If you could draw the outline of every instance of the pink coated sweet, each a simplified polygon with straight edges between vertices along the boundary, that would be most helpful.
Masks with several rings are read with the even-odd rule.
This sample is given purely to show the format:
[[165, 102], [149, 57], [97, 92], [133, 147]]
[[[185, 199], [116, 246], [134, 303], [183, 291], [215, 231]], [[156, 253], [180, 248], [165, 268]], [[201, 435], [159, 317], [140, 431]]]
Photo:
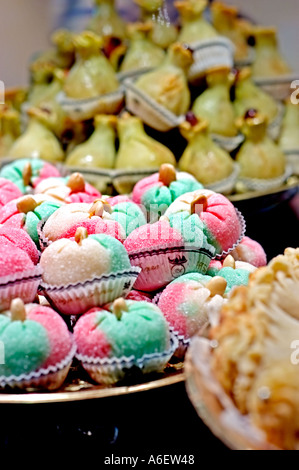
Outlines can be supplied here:
[[163, 183], [159, 180], [159, 173], [154, 173], [156, 174], [151, 175], [148, 177], [144, 178], [137, 183], [134, 187], [132, 197], [134, 203], [141, 204], [142, 202], [142, 197], [143, 195], [146, 191], [154, 186], [157, 186], [157, 188], [162, 187]]
[[127, 295], [126, 299], [130, 300], [139, 301], [145, 301], [151, 303], [152, 303], [152, 299], [150, 295], [134, 290], [133, 290]]
[[18, 273], [34, 268], [34, 264], [26, 252], [9, 242], [9, 248], [7, 243], [3, 243], [0, 240], [0, 277], [11, 275]]
[[0, 178], [0, 207], [4, 206], [6, 204], [11, 201], [20, 197], [23, 195], [19, 188], [13, 183], [10, 181], [4, 178]]
[[173, 284], [168, 286], [162, 293], [159, 299], [158, 306], [160, 308], [169, 324], [181, 335], [187, 336], [187, 319], [176, 307], [186, 301], [186, 283], [178, 283]]
[[111, 220], [105, 220], [98, 217], [92, 217], [89, 219], [83, 220], [82, 222], [78, 222], [73, 225], [66, 230], [59, 238], [74, 238], [77, 228], [81, 227], [86, 228], [89, 235], [96, 234], [102, 234], [109, 235], [115, 238], [121, 242], [123, 242], [125, 238], [125, 234], [123, 229], [118, 222]]
[[167, 247], [176, 246], [184, 246], [184, 241], [182, 235], [176, 230], [172, 228], [168, 222], [163, 220], [152, 224], [147, 224], [140, 227], [134, 230], [125, 241], [124, 244], [126, 248], [129, 253], [136, 252], [144, 251], [152, 249], [158, 249], [167, 246]]
[[262, 267], [267, 265], [267, 257], [265, 252], [262, 246], [256, 241], [246, 236], [242, 240], [241, 242], [231, 254], [236, 261], [243, 261], [257, 267]]
[[80, 317], [80, 321], [76, 323], [74, 330], [74, 337], [77, 347], [79, 353], [85, 356], [97, 358], [97, 357], [102, 358], [108, 357], [111, 349], [111, 347], [107, 339], [102, 331], [96, 327], [95, 319], [96, 313], [99, 309], [92, 309]]
[[61, 176], [59, 170], [54, 166], [49, 163], [45, 162], [44, 163], [44, 164], [41, 169], [40, 169], [38, 178], [34, 179], [34, 180], [32, 184], [34, 188], [43, 180], [49, 177], [59, 177]]
[[214, 193], [208, 197], [208, 203], [206, 211], [202, 212], [200, 216], [201, 220], [206, 224], [210, 232], [223, 251], [229, 250], [232, 246], [238, 242], [242, 234], [242, 228], [236, 211], [232, 203], [224, 196], [218, 193]]
[[7, 251], [7, 246], [12, 247], [10, 246], [15, 246], [20, 249], [27, 254], [34, 264], [37, 264], [39, 260], [39, 253], [37, 249], [35, 244], [25, 230], [18, 228], [13, 227], [5, 224], [6, 225], [0, 225], [0, 244], [6, 247]]
[[222, 267], [222, 262], [219, 260], [211, 260], [208, 270], [212, 269], [216, 269], [218, 270], [222, 269], [223, 265]]
[[132, 199], [125, 195], [118, 195], [113, 197], [107, 198], [107, 203], [111, 205], [109, 206], [113, 206], [112, 207], [117, 205], [121, 203], [130, 202], [132, 202]]
[[85, 188], [84, 192], [71, 192], [69, 196], [66, 198], [66, 202], [69, 203], [93, 203], [95, 199], [101, 198], [101, 193], [94, 187], [90, 184], [89, 183], [85, 183]]
[[50, 354], [46, 361], [42, 367], [46, 368], [51, 365], [55, 365], [62, 361], [70, 352], [72, 345], [71, 336], [66, 325], [66, 324], [59, 314], [50, 308], [45, 306], [41, 306], [37, 305], [30, 309], [29, 313], [27, 315], [28, 318], [41, 324], [47, 331], [50, 344]]

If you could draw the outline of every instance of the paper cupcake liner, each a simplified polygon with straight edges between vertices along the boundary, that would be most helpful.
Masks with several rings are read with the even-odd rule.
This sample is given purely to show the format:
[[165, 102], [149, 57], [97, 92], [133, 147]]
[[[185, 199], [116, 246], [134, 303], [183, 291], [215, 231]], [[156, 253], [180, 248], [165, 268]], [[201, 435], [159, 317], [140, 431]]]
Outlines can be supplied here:
[[75, 315], [84, 313], [94, 307], [99, 307], [111, 302], [120, 297], [125, 297], [131, 290], [140, 271], [139, 267], [131, 267], [131, 269], [108, 275], [104, 275], [98, 278], [81, 283], [65, 286], [54, 286], [41, 282], [39, 292], [44, 295], [52, 306], [62, 314], [67, 315]]
[[176, 337], [178, 344], [178, 345], [173, 355], [175, 357], [179, 359], [183, 359], [189, 346], [191, 341], [190, 337], [188, 338], [183, 335], [182, 335], [171, 326], [170, 325], [169, 329], [172, 335]]
[[178, 116], [174, 114], [151, 98], [151, 97], [137, 88], [134, 84], [135, 79], [127, 79], [123, 82], [126, 92], [126, 108], [132, 113], [137, 116], [146, 124], [152, 128], [162, 132], [168, 131], [179, 126], [185, 119], [185, 115]]
[[178, 343], [175, 335], [171, 335], [170, 340], [170, 345], [169, 349], [161, 353], [144, 354], [141, 358], [136, 358], [135, 356], [116, 358], [106, 358], [102, 359], [98, 358], [93, 358], [77, 354], [76, 357], [79, 360], [83, 367], [94, 381], [101, 384], [110, 385], [124, 379], [130, 372], [133, 368], [137, 368], [144, 374], [155, 372], [162, 372], [173, 355], [177, 347]]
[[273, 121], [269, 123], [268, 128], [268, 134], [273, 140], [277, 140], [279, 138], [281, 131], [282, 123], [285, 111], [285, 107], [282, 102], [277, 102], [278, 110], [277, 116], [276, 117]]
[[297, 149], [296, 149], [284, 151], [289, 166], [290, 165], [292, 167], [293, 175], [299, 176], [299, 148]]
[[43, 232], [43, 230], [44, 226], [48, 219], [49, 218], [43, 218], [37, 225], [37, 230], [39, 241], [40, 249], [42, 253], [52, 242], [49, 238], [47, 238]]
[[291, 85], [293, 81], [298, 80], [299, 76], [299, 73], [290, 74], [284, 75], [277, 77], [253, 77], [256, 85], [257, 85], [274, 98], [278, 101], [283, 101], [289, 97], [292, 90]]
[[11, 300], [15, 298], [21, 298], [25, 303], [29, 303], [33, 302], [37, 294], [39, 286], [41, 281], [42, 275], [42, 268], [38, 265], [33, 268], [25, 271], [16, 273], [12, 275], [4, 276], [0, 278], [0, 311], [3, 310], [9, 309]]
[[188, 248], [186, 246], [170, 247], [165, 244], [158, 249], [154, 250], [137, 252], [129, 254], [130, 259], [132, 266], [137, 266], [141, 268], [141, 272], [138, 277], [134, 286], [135, 289], [151, 291], [156, 290], [165, 286], [170, 282], [184, 274], [194, 271], [206, 272], [213, 256], [213, 247], [207, 244], [206, 247], [196, 249], [192, 247]]
[[247, 57], [246, 57], [242, 59], [234, 59], [234, 63], [235, 67], [240, 68], [250, 66], [254, 62], [255, 58], [255, 50], [253, 47], [249, 47]]
[[207, 70], [216, 67], [223, 66], [232, 68], [234, 64], [234, 52], [235, 48], [232, 42], [228, 39], [218, 35], [217, 37], [190, 44], [190, 45], [193, 50], [194, 61], [190, 68], [188, 77], [191, 82], [195, 81], [203, 76]]
[[283, 185], [286, 180], [293, 174], [293, 169], [291, 165], [287, 164], [284, 174], [282, 176], [275, 178], [267, 179], [249, 178], [239, 177], [238, 181], [240, 181], [248, 190], [253, 191], [266, 191], [277, 188]]
[[217, 254], [213, 259], [221, 260], [222, 259], [226, 258], [241, 242], [245, 235], [246, 231], [246, 222], [244, 217], [240, 211], [235, 207], [235, 211], [236, 211], [241, 228], [241, 234], [239, 238], [235, 244], [230, 248], [228, 250], [224, 251], [220, 254]]
[[57, 96], [57, 100], [63, 109], [73, 121], [78, 121], [92, 119], [97, 114], [117, 114], [122, 106], [124, 99], [124, 90], [121, 85], [118, 90], [96, 97], [84, 99], [75, 99], [67, 97], [64, 92], [60, 92]]
[[240, 169], [239, 164], [235, 163], [234, 162], [234, 166], [232, 174], [228, 177], [222, 180], [206, 185], [205, 184], [205, 188], [213, 191], [218, 193], [227, 194], [227, 195], [232, 193], [234, 189], [236, 183], [240, 172]]
[[223, 136], [219, 134], [211, 133], [211, 136], [214, 142], [218, 145], [225, 150], [230, 153], [237, 149], [244, 141], [245, 138], [243, 134], [239, 133], [237, 136], [233, 137], [229, 137]]
[[26, 390], [30, 391], [39, 390], [56, 390], [62, 385], [66, 378], [76, 352], [76, 345], [73, 343], [72, 347], [69, 353], [62, 361], [55, 365], [52, 365], [46, 368], [42, 368], [27, 374], [22, 374], [18, 376], [12, 375], [7, 377], [3, 376], [0, 376], [0, 388], [3, 389], [9, 388]]
[[199, 415], [212, 432], [230, 448], [236, 450], [242, 450], [246, 449], [257, 450], [280, 450], [266, 441], [266, 437], [262, 430], [254, 426], [249, 416], [241, 414], [214, 375], [211, 369], [211, 351], [213, 348], [213, 343], [206, 338], [193, 337], [188, 352], [188, 359], [185, 366], [187, 378], [186, 383], [188, 395], [197, 410]]

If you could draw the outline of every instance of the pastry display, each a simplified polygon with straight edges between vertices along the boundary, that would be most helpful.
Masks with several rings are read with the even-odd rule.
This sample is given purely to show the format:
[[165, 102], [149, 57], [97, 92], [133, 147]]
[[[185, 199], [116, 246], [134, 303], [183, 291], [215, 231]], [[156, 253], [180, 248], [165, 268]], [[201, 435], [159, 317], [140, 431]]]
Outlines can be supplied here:
[[[238, 193], [274, 190], [293, 181], [295, 156], [299, 151], [297, 106], [266, 91], [259, 80], [271, 77], [276, 84], [292, 71], [279, 51], [277, 30], [244, 20], [237, 8], [205, 0], [177, 0], [173, 6], [178, 22], [170, 22], [167, 6], [162, 0], [136, 0], [136, 20], [124, 21], [114, 0], [94, 0], [94, 13], [82, 31], [56, 30], [51, 37], [51, 48], [33, 57], [29, 65], [29, 82], [27, 90], [0, 107], [0, 345], [5, 344], [5, 364], [0, 363], [0, 395], [21, 389], [25, 392], [59, 390], [72, 380], [77, 391], [100, 384], [100, 388], [145, 380], [165, 371], [180, 371], [193, 340], [212, 341], [210, 370], [236, 408], [277, 447], [296, 448], [297, 430], [289, 418], [296, 413], [296, 380], [287, 358], [285, 341], [296, 338], [298, 250], [290, 249], [267, 265], [266, 249], [246, 235], [246, 222], [238, 207]], [[271, 393], [266, 400], [259, 398], [266, 387]], [[283, 389], [291, 399], [285, 407]]]
[[198, 96], [193, 104], [192, 110], [198, 119], [207, 120], [209, 123], [209, 128], [212, 133], [218, 134], [227, 137], [235, 137], [238, 132], [235, 122], [235, 114], [233, 105], [230, 99], [230, 89], [232, 84], [230, 80], [230, 69], [225, 67], [221, 67], [209, 70], [206, 77], [208, 88], [199, 96]]
[[21, 298], [14, 298], [11, 303], [9, 309], [0, 315], [0, 339], [5, 346], [5, 363], [0, 366], [0, 386], [3, 390], [7, 387], [12, 388], [38, 390], [54, 390], [59, 388], [65, 380], [74, 355], [73, 341], [65, 323], [58, 313], [49, 308], [31, 304], [25, 305]]
[[254, 77], [275, 77], [291, 73], [291, 68], [280, 52], [277, 35], [277, 31], [275, 27], [254, 26], [251, 32], [255, 40], [255, 58], [252, 67]]
[[161, 216], [177, 197], [189, 192], [202, 188], [202, 185], [194, 178], [190, 174], [182, 172], [177, 172], [173, 165], [164, 163], [160, 168], [159, 173], [155, 173], [152, 175], [141, 180], [133, 187], [132, 198], [135, 203], [140, 204], [145, 208], [150, 217], [150, 220], [153, 221], [156, 214]]
[[77, 357], [94, 380], [100, 383], [113, 383], [123, 378], [130, 368], [137, 365], [144, 373], [162, 370], [172, 352], [168, 324], [159, 308], [151, 303], [140, 301], [126, 300], [121, 298], [116, 300], [104, 309], [95, 309], [85, 314], [79, 319], [74, 328], [74, 335], [77, 348]]
[[146, 23], [138, 22], [128, 24], [127, 29], [127, 34], [130, 40], [129, 46], [121, 63], [119, 70], [123, 73], [139, 73], [158, 66], [162, 63], [165, 57], [165, 50], [154, 44], [149, 37], [149, 35], [153, 28], [153, 23], [149, 22]]

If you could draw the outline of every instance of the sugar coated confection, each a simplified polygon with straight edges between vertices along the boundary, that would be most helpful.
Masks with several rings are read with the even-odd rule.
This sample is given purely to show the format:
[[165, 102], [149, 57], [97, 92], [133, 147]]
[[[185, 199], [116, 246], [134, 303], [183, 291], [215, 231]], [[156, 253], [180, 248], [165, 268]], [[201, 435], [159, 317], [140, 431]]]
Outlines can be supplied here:
[[231, 202], [223, 195], [209, 190], [202, 189], [185, 194], [176, 199], [166, 211], [165, 215], [169, 220], [171, 225], [182, 232], [190, 230], [195, 233], [197, 229], [201, 229], [206, 236], [209, 243], [214, 246], [216, 250], [216, 254], [221, 254], [230, 250], [239, 243], [243, 237], [245, 229], [242, 219]]
[[251, 264], [258, 267], [266, 266], [267, 262], [267, 257], [263, 247], [256, 241], [246, 236], [245, 236], [240, 243], [235, 249], [232, 253], [231, 253], [235, 260], [239, 261], [243, 261]]
[[16, 185], [8, 179], [1, 177], [0, 178], [0, 208], [5, 206], [8, 202], [18, 198], [22, 196], [22, 192], [20, 190], [17, 185]]
[[67, 238], [74, 237], [76, 231], [78, 227], [82, 227], [86, 228], [89, 234], [103, 233], [114, 237], [121, 241], [123, 241], [126, 237], [125, 231], [121, 225], [111, 217], [111, 209], [105, 200], [95, 200], [94, 204], [82, 203], [72, 203], [62, 207], [53, 213], [46, 222], [43, 228], [43, 235], [50, 241], [54, 241], [63, 238]]
[[30, 188], [35, 187], [43, 180], [52, 177], [60, 177], [60, 173], [58, 169], [53, 165], [40, 159], [36, 158], [30, 159], [18, 159], [6, 165], [1, 169], [0, 174], [1, 177], [6, 178], [14, 183], [20, 190], [23, 194], [29, 191]]
[[140, 269], [131, 266], [128, 254], [121, 242], [108, 235], [101, 234], [88, 236], [87, 230], [80, 226], [76, 232], [74, 240], [63, 238], [52, 243], [42, 252], [40, 263], [43, 271], [42, 278], [41, 291], [59, 311], [66, 314], [73, 315], [81, 314], [93, 307], [105, 305], [121, 295], [126, 296], [132, 288]]
[[250, 274], [254, 272], [258, 268], [248, 263], [240, 261], [235, 261], [232, 255], [228, 255], [224, 260], [220, 261], [216, 260], [212, 260], [208, 269], [207, 274], [213, 277], [215, 276], [219, 276], [226, 280], [227, 284], [225, 294], [229, 294], [234, 287], [248, 284]]
[[56, 200], [67, 203], [92, 203], [96, 199], [101, 197], [101, 193], [93, 186], [85, 181], [84, 177], [79, 173], [73, 173], [67, 177], [56, 177], [48, 178], [40, 182], [35, 188], [35, 193], [37, 194], [41, 193], [50, 196]]
[[95, 381], [101, 383], [112, 384], [124, 378], [127, 374], [139, 369], [142, 374], [163, 370], [171, 357], [177, 344], [175, 340], [171, 340], [168, 324], [159, 308], [149, 302], [128, 300], [120, 297], [104, 309], [93, 309], [80, 317], [74, 328], [74, 335], [77, 348], [77, 358], [86, 370]]
[[174, 279], [185, 273], [191, 272], [195, 270], [205, 272], [214, 253], [214, 248], [207, 243], [205, 235], [201, 231], [198, 235], [196, 247], [186, 246], [186, 240], [179, 231], [171, 227], [168, 220], [161, 220], [153, 224], [147, 224], [133, 231], [125, 241], [124, 245], [129, 254], [131, 262], [134, 266], [139, 266], [142, 270], [136, 282], [135, 287], [137, 289], [149, 292], [159, 289], [165, 286]]
[[224, 301], [223, 295], [226, 289], [226, 281], [222, 278], [217, 277], [213, 278], [209, 276], [198, 273], [191, 273], [182, 276], [169, 284], [163, 291], [159, 299], [158, 304], [168, 322], [175, 332], [186, 340], [191, 338], [199, 329], [204, 327], [209, 322], [209, 310], [214, 307], [221, 308]]
[[15, 246], [25, 252], [29, 257], [33, 263], [33, 264], [37, 264], [40, 256], [37, 248], [28, 234], [24, 230], [4, 225], [0, 225], [0, 245], [6, 246], [8, 249], [11, 245]]
[[72, 338], [65, 323], [58, 313], [47, 307], [32, 304], [25, 306], [21, 299], [17, 298], [10, 303], [10, 309], [0, 316], [0, 340], [5, 344], [5, 363], [0, 366], [0, 388], [8, 386], [21, 388], [54, 389], [60, 387], [67, 374], [73, 358], [74, 350]]
[[217, 342], [217, 346], [211, 352], [211, 371], [233, 402], [236, 408], [243, 415], [239, 423], [246, 419], [249, 424], [263, 432], [265, 441], [281, 449], [293, 450], [298, 449], [298, 412], [299, 408], [298, 397], [299, 386], [296, 345], [298, 341], [299, 327], [299, 293], [299, 249], [287, 248], [284, 255], [277, 256], [265, 267], [258, 268], [250, 277], [249, 285], [238, 287], [227, 302], [222, 308], [219, 325], [211, 330], [210, 339]]
[[133, 190], [132, 197], [133, 201], [144, 206], [147, 212], [154, 214], [157, 213], [163, 215], [166, 210], [175, 199], [183, 194], [202, 188], [202, 186], [191, 174], [176, 171], [172, 164], [162, 164], [159, 173], [156, 173], [141, 180], [136, 184]]

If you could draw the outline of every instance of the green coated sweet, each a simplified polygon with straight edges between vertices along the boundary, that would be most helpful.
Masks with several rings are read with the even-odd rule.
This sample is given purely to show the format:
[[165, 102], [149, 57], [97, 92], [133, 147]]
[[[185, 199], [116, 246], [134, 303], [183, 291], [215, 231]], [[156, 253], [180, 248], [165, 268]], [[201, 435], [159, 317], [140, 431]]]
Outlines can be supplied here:
[[227, 267], [220, 269], [217, 275], [223, 277], [227, 282], [227, 287], [225, 293], [229, 293], [231, 289], [235, 286], [237, 286], [248, 285], [250, 272], [246, 270], [242, 269], [235, 269], [228, 267]]
[[111, 217], [123, 227], [126, 233], [126, 237], [128, 237], [132, 231], [141, 226], [147, 224], [146, 219], [144, 214], [140, 208], [136, 204], [129, 202], [122, 202], [113, 207], [113, 211]]
[[61, 205], [61, 204], [54, 202], [45, 202], [38, 206], [37, 206], [35, 210], [27, 213], [26, 218], [25, 225], [25, 229], [31, 238], [36, 244], [39, 248], [39, 239], [37, 229], [38, 224], [42, 219], [50, 217]]
[[108, 235], [102, 234], [98, 234], [94, 235], [91, 235], [87, 238], [93, 239], [100, 243], [109, 253], [110, 257], [110, 271], [115, 272], [127, 270], [131, 268], [130, 260], [129, 259], [128, 254], [124, 246], [116, 239]]
[[[123, 311], [119, 320], [113, 313], [102, 311], [97, 313], [95, 318], [97, 326], [104, 332], [108, 341], [111, 345], [111, 350], [110, 355], [116, 357], [129, 356], [141, 357], [145, 354], [159, 353], [164, 351], [169, 348], [168, 339], [168, 325], [162, 313], [158, 307], [147, 302], [126, 301], [128, 311]], [[112, 312], [113, 307], [111, 305], [110, 310]]]
[[200, 273], [194, 272], [186, 274], [185, 274], [176, 279], [169, 284], [180, 283], [187, 283], [191, 281], [194, 281], [199, 283], [203, 285], [203, 286], [207, 284], [212, 278], [212, 277], [208, 275], [204, 275]]
[[37, 177], [40, 171], [44, 164], [42, 160], [33, 158], [35, 159], [22, 159], [16, 160], [12, 163], [4, 166], [0, 172], [0, 176], [7, 179], [11, 181], [17, 186], [18, 186], [22, 193], [26, 193], [27, 189], [24, 183], [23, 175], [23, 171], [27, 163], [30, 163], [31, 167], [32, 175], [33, 177]]
[[13, 321], [5, 315], [0, 315], [0, 340], [4, 346], [5, 363], [0, 365], [0, 376], [8, 377], [12, 375], [18, 376], [22, 374], [27, 374], [40, 368], [50, 354], [50, 345], [47, 333], [44, 327], [40, 324], [34, 321], [29, 320], [21, 321]]

